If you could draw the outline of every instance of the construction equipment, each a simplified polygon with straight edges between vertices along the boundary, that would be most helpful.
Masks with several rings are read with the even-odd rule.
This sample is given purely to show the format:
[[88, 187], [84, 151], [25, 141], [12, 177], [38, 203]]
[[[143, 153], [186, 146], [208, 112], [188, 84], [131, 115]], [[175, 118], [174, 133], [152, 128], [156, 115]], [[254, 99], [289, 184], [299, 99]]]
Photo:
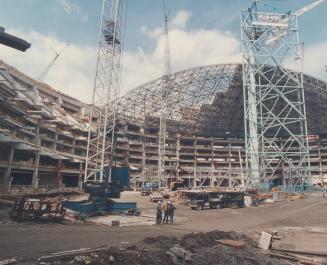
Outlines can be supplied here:
[[40, 218], [44, 215], [51, 215], [58, 218], [63, 219], [65, 214], [65, 210], [60, 199], [50, 200], [43, 200], [23, 197], [16, 199], [16, 200], [11, 213], [11, 217], [15, 219], [20, 220], [30, 218]]
[[165, 160], [166, 162], [165, 155], [166, 135], [167, 133], [166, 128], [166, 124], [169, 113], [169, 109], [171, 109], [170, 102], [170, 94], [171, 88], [170, 75], [171, 71], [170, 58], [169, 37], [168, 22], [169, 12], [166, 11], [165, 1], [163, 1], [164, 17], [164, 28], [165, 44], [164, 48], [165, 62], [165, 72], [162, 78], [161, 97], [160, 119], [159, 132], [159, 143], [158, 156], [159, 154], [158, 163], [158, 181], [164, 182], [166, 181]]
[[117, 103], [119, 92], [121, 68], [121, 64], [124, 35], [126, 8], [126, 0], [103, 0], [102, 16], [98, 48], [97, 62], [92, 101], [89, 119], [90, 124], [89, 127], [86, 159], [85, 176], [84, 183], [90, 182], [94, 185], [98, 185], [99, 189], [104, 191], [108, 190], [111, 182], [111, 170], [105, 172], [106, 167], [112, 168], [112, 160], [114, 152], [116, 116]]
[[2, 27], [0, 27], [0, 44], [6, 45], [7, 46], [24, 52], [29, 48], [31, 47], [31, 44], [24, 40], [15, 36], [9, 34], [4, 31], [6, 30]]
[[[283, 181], [291, 185], [307, 182], [310, 178], [309, 150], [307, 136], [307, 127], [303, 89], [303, 77], [301, 73], [302, 60], [298, 35], [297, 17], [324, 1], [319, 0], [293, 13], [289, 12], [285, 14], [257, 12], [257, 1], [246, 11], [241, 13], [242, 19], [241, 24], [242, 34], [243, 68], [243, 80], [245, 127], [247, 180], [247, 188], [254, 187], [259, 187], [266, 183], [270, 183], [277, 175], [282, 175]], [[293, 70], [298, 70], [298, 75]], [[281, 80], [286, 81], [281, 84]]]
[[52, 48], [51, 48], [55, 54], [55, 56], [50, 62], [40, 75], [37, 79], [42, 82], [47, 75], [52, 67], [59, 57], [69, 45], [70, 44], [66, 44], [66, 45], [59, 53], [57, 52]]

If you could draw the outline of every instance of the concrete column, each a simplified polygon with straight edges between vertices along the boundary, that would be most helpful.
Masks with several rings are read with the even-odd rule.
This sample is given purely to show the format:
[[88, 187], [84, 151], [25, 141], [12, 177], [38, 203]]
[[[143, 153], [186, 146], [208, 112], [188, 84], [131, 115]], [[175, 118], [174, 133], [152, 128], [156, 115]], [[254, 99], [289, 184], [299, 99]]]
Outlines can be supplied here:
[[60, 158], [58, 161], [58, 172], [57, 170], [58, 178], [58, 187], [62, 187], [63, 182], [61, 174], [62, 161]]
[[232, 188], [232, 181], [231, 166], [231, 154], [232, 156], [231, 149], [231, 145], [229, 141], [228, 142], [228, 156], [229, 174], [228, 173], [229, 181], [229, 188]]
[[318, 156], [319, 154], [319, 172], [320, 178], [323, 182], [324, 177], [323, 176], [322, 166], [321, 155], [321, 146], [319, 142]]
[[197, 142], [195, 137], [194, 140], [194, 145], [193, 143], [194, 147], [194, 185], [192, 186], [197, 187], [197, 157], [196, 152], [197, 154], [197, 147], [196, 149]]
[[79, 163], [79, 179], [78, 186], [81, 190], [83, 187], [83, 163], [81, 163], [83, 162]]
[[55, 139], [54, 144], [54, 150], [57, 150], [57, 146], [58, 136], [58, 132], [56, 131], [54, 139]]
[[142, 175], [144, 171], [145, 173], [146, 163], [146, 158], [145, 145], [145, 141], [144, 128], [142, 131], [142, 140], [143, 138], [142, 143], [142, 166], [141, 164], [142, 173]]
[[39, 178], [38, 171], [40, 159], [40, 154], [38, 151], [35, 155], [35, 159], [34, 161], [35, 167], [33, 172], [32, 183], [33, 188], [38, 188]]
[[36, 132], [35, 143], [37, 145], [41, 145], [40, 130], [39, 124], [37, 124], [35, 132]]
[[180, 178], [180, 173], [179, 175], [180, 171], [180, 139], [181, 135], [179, 134], [177, 134], [176, 137], [176, 177], [178, 181]]
[[210, 160], [211, 164], [210, 162], [211, 166], [211, 171], [210, 186], [213, 187], [214, 187], [214, 173], [215, 169], [214, 164], [214, 150], [213, 152], [214, 141], [212, 137], [211, 142], [211, 146], [210, 144], [211, 152], [211, 162]]
[[8, 166], [5, 170], [4, 175], [4, 186], [8, 187], [9, 191], [11, 187], [12, 178], [11, 180], [11, 175], [12, 163], [14, 155], [14, 146], [11, 146], [9, 151], [8, 156], [7, 163], [8, 161]]

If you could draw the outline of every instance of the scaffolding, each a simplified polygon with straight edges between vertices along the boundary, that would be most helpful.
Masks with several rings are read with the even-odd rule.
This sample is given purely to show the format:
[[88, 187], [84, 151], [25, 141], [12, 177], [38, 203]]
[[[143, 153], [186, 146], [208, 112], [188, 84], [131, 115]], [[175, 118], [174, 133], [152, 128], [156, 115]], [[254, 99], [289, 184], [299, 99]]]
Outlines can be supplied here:
[[302, 62], [298, 32], [297, 16], [291, 14], [265, 13], [250, 10], [241, 13], [242, 44], [243, 58], [243, 80], [246, 156], [247, 178], [247, 188], [257, 187], [265, 183], [270, 183], [276, 178], [282, 178], [284, 183], [292, 185], [302, 184], [310, 179], [310, 170], [306, 115], [303, 84], [303, 74], [301, 70]]
[[[89, 180], [102, 183], [105, 178], [104, 173], [104, 167], [112, 165], [112, 161], [114, 150], [115, 134], [116, 114], [117, 104], [119, 93], [119, 83], [121, 71], [121, 64], [124, 34], [124, 29], [126, 9], [126, 0], [103, 0], [103, 6], [97, 60], [96, 71], [90, 116], [89, 120], [90, 124], [88, 138], [86, 166], [85, 167], [85, 182]], [[110, 175], [108, 180], [110, 183]]]

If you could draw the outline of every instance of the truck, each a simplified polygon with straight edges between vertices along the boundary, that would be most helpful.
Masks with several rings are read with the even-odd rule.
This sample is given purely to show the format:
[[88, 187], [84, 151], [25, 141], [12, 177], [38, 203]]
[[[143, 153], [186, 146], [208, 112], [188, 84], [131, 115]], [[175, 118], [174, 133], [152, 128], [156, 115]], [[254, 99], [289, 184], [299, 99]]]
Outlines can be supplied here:
[[190, 201], [190, 205], [191, 209], [196, 210], [202, 210], [206, 208], [214, 209], [227, 208], [243, 208], [244, 206], [244, 192], [210, 192], [204, 191], [202, 192], [198, 192], [194, 193]]
[[210, 196], [210, 194], [206, 192], [200, 192], [202, 193], [197, 193], [195, 197], [190, 201], [190, 205], [191, 209], [196, 210], [204, 210], [202, 209], [207, 208], [214, 209], [221, 208], [220, 202], [221, 200], [221, 198], [217, 198]]

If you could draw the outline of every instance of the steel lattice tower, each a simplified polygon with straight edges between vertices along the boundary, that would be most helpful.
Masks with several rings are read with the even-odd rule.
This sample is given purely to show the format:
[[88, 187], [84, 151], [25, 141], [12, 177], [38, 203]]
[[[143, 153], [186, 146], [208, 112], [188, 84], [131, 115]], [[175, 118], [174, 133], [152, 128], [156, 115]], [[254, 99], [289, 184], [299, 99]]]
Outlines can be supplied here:
[[243, 58], [243, 82], [246, 150], [247, 180], [247, 187], [257, 187], [264, 183], [269, 183], [276, 177], [282, 177], [285, 184], [291, 185], [302, 184], [310, 178], [309, 152], [307, 136], [307, 129], [303, 83], [303, 75], [301, 71], [302, 62], [298, 32], [297, 16], [292, 14], [264, 13], [250, 10], [241, 13], [242, 44]]
[[165, 44], [164, 48], [165, 72], [162, 78], [162, 83], [160, 96], [161, 100], [160, 119], [159, 134], [159, 138], [158, 155], [159, 153], [158, 162], [158, 181], [162, 181], [166, 179], [165, 163], [165, 159], [166, 153], [165, 155], [166, 135], [166, 128], [167, 118], [169, 115], [171, 107], [170, 104], [170, 89], [171, 91], [170, 82], [171, 67], [170, 64], [170, 55], [168, 29], [168, 14], [166, 13], [165, 2], [164, 3], [164, 32]]
[[111, 164], [114, 151], [115, 133], [115, 125], [117, 100], [119, 95], [120, 78], [121, 70], [122, 53], [124, 37], [124, 31], [126, 11], [126, 0], [103, 0], [102, 16], [97, 58], [96, 71], [90, 116], [90, 124], [88, 138], [86, 166], [85, 169], [85, 181], [90, 180], [103, 183], [106, 178], [110, 182], [110, 176], [105, 177], [104, 168]]

